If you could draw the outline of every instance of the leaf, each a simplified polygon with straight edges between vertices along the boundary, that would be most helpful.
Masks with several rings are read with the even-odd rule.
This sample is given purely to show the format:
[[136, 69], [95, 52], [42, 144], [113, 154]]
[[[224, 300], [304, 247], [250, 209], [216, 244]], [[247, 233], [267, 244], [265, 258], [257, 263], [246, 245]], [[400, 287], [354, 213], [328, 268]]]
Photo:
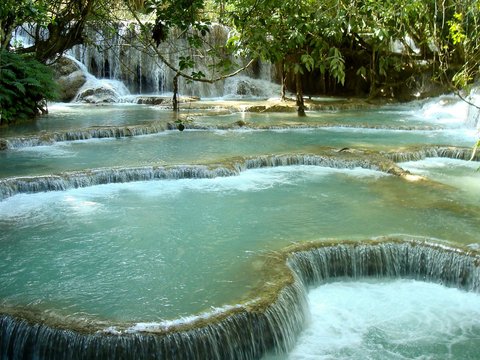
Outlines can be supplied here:
[[194, 79], [198, 79], [205, 78], [205, 74], [201, 71], [195, 72], [193, 70], [191, 74]]
[[193, 68], [195, 64], [193, 60], [190, 56], [180, 56], [179, 59], [179, 69], [182, 70]]
[[293, 69], [294, 74], [302, 74], [303, 76], [304, 72], [303, 69], [301, 65], [297, 63], [295, 63]]
[[367, 69], [363, 66], [362, 66], [357, 70], [356, 75], [358, 75], [365, 79], [367, 74]]
[[312, 56], [308, 54], [303, 54], [301, 57], [301, 62], [305, 65], [306, 69], [310, 72], [313, 70], [315, 62]]
[[343, 85], [344, 85], [345, 81], [345, 67], [344, 60], [340, 51], [336, 48], [331, 48], [329, 52], [330, 56], [328, 59], [329, 61], [329, 70], [331, 74], [337, 81]]
[[25, 95], [26, 91], [26, 89], [24, 85], [20, 82], [14, 82], [12, 85], [23, 95]]

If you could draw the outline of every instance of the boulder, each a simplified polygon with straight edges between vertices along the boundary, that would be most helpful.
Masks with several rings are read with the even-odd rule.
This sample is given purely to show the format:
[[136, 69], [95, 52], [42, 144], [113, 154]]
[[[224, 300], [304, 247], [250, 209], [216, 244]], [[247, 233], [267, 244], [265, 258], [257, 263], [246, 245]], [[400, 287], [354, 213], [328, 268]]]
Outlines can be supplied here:
[[78, 92], [74, 100], [78, 102], [83, 102], [95, 104], [108, 103], [113, 103], [122, 102], [126, 96], [130, 95], [129, 91], [121, 81], [110, 79], [98, 79], [92, 76], [91, 76]]
[[54, 69], [55, 79], [59, 87], [58, 92], [59, 93], [58, 100], [64, 102], [68, 102], [74, 99], [79, 89], [84, 85], [87, 80], [85, 73], [80, 69], [79, 65], [72, 60], [63, 56], [62, 58], [52, 65], [53, 71]]
[[297, 107], [292, 105], [284, 104], [275, 104], [271, 106], [270, 106], [265, 109], [265, 112], [275, 112], [288, 113], [295, 112], [297, 111]]
[[137, 97], [136, 102], [138, 104], [157, 105], [161, 105], [165, 103], [171, 102], [171, 98], [169, 98], [158, 96], [139, 96], [141, 97]]
[[64, 76], [57, 79], [57, 83], [59, 86], [59, 101], [65, 102], [69, 102], [74, 99], [79, 89], [85, 84], [86, 80], [86, 76], [80, 69], [68, 75]]
[[101, 86], [85, 88], [78, 93], [74, 101], [96, 104], [107, 103], [114, 103], [119, 102], [120, 98], [117, 92], [113, 89]]

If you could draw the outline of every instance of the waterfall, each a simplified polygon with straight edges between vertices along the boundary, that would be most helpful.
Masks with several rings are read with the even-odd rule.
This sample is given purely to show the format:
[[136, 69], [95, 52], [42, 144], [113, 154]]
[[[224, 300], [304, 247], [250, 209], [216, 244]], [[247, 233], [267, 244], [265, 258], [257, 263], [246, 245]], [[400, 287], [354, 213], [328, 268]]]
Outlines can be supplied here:
[[[173, 79], [176, 73], [166, 66], [151, 49], [148, 49], [137, 40], [139, 31], [138, 24], [127, 22], [119, 22], [117, 31], [112, 35], [105, 35], [99, 30], [91, 30], [89, 36], [95, 39], [95, 46], [87, 45], [78, 45], [71, 49], [69, 54], [84, 64], [89, 72], [98, 78], [118, 80], [124, 83], [131, 93], [140, 94], [156, 94], [171, 93], [173, 89]], [[255, 69], [250, 69], [245, 72], [248, 77], [244, 77], [251, 85], [249, 89], [250, 93], [243, 93], [245, 87], [230, 86], [238, 80], [219, 81], [213, 84], [187, 81], [180, 76], [179, 83], [180, 93], [204, 98], [219, 97], [226, 95], [251, 95], [272, 96], [271, 90], [279, 93], [279, 87], [271, 85], [273, 69], [272, 65], [259, 62]], [[159, 45], [158, 49], [170, 64], [178, 65], [181, 56], [192, 55], [179, 49], [189, 49], [187, 38], [177, 31], [172, 30], [168, 39]], [[221, 46], [225, 44], [229, 35], [229, 28], [219, 24], [211, 24], [204, 42], [214, 46]], [[216, 61], [208, 56], [204, 56], [195, 58], [195, 71], [200, 71], [215, 78], [220, 77], [222, 69], [216, 69], [210, 65]], [[243, 65], [244, 60], [231, 57], [231, 61], [239, 66]], [[265, 84], [269, 84], [267, 92]], [[206, 54], [208, 49], [204, 47]]]
[[[233, 176], [247, 170], [268, 167], [290, 166], [301, 165], [351, 169], [358, 167], [382, 172], [401, 177], [408, 177], [409, 173], [395, 163], [424, 159], [428, 157], [441, 157], [468, 160], [471, 155], [471, 149], [467, 148], [443, 147], [426, 147], [415, 151], [407, 151], [388, 153], [379, 153], [356, 151], [349, 149], [341, 149], [325, 148], [316, 154], [294, 154], [257, 156], [250, 158], [237, 158], [226, 160], [221, 165], [204, 165], [148, 166], [125, 168], [105, 168], [71, 172], [67, 172], [57, 175], [46, 175], [23, 177], [15, 177], [0, 179], [0, 200], [22, 193], [33, 193], [49, 191], [61, 191], [74, 188], [79, 188], [104, 184], [159, 180], [165, 179], [206, 178]], [[474, 160], [479, 162], [480, 154], [477, 154]]]
[[305, 323], [308, 313], [306, 294], [310, 286], [318, 285], [335, 278], [353, 278], [374, 277], [409, 278], [437, 283], [479, 293], [480, 279], [480, 253], [469, 249], [456, 248], [424, 239], [401, 237], [385, 237], [366, 241], [334, 241], [297, 243], [268, 256], [261, 275], [265, 282], [250, 294], [253, 299], [239, 305], [226, 307], [225, 311], [214, 312], [209, 316], [197, 317], [190, 321], [168, 322], [151, 327], [137, 326], [135, 331], [114, 326], [101, 331], [91, 324], [81, 330], [58, 325], [51, 325], [40, 315], [28, 317], [25, 312], [0, 315], [0, 358], [5, 359], [39, 358], [44, 359], [87, 359], [91, 358], [114, 359], [118, 358], [127, 359], [142, 358], [161, 359], [258, 359], [270, 352], [288, 352]]
[[266, 78], [255, 79], [247, 76], [239, 75], [225, 80], [224, 91], [224, 95], [227, 97], [240, 98], [244, 97], [251, 98], [257, 97], [262, 98], [266, 98], [271, 97], [273, 93], [278, 96], [281, 92], [281, 86], [271, 82], [270, 78], [267, 78], [265, 74], [261, 74]]
[[289, 260], [289, 264], [300, 277], [306, 286], [316, 285], [334, 278], [388, 277], [393, 278], [408, 278], [422, 281], [433, 282], [470, 291], [479, 292], [480, 288], [480, 272], [479, 265], [480, 255], [472, 251], [452, 248], [446, 245], [428, 241], [420, 241], [414, 238], [409, 239], [397, 238], [381, 238], [371, 243], [364, 243], [348, 242], [340, 244], [310, 244], [302, 245], [306, 250], [295, 251]]
[[125, 168], [105, 168], [71, 172], [67, 172], [57, 175], [47, 175], [5, 178], [0, 180], [0, 200], [22, 193], [34, 193], [52, 191], [61, 191], [74, 188], [80, 188], [98, 185], [107, 184], [170, 179], [199, 178], [209, 178], [233, 176], [249, 169], [284, 166], [305, 165], [352, 169], [358, 167], [385, 172], [397, 176], [404, 176], [407, 172], [386, 158], [376, 156], [375, 154], [351, 153], [334, 149], [325, 149], [322, 154], [304, 154], [260, 156], [246, 159], [238, 159], [226, 160], [223, 165], [188, 165], [166, 166], [149, 166]]
[[67, 57], [75, 63], [85, 75], [86, 81], [78, 91], [74, 101], [80, 101], [92, 103], [109, 102], [119, 102], [130, 93], [126, 86], [121, 81], [114, 79], [102, 78], [100, 79], [89, 73], [87, 67], [82, 63], [73, 57], [67, 55]]
[[[73, 141], [104, 138], [119, 138], [146, 135], [161, 133], [167, 130], [177, 130], [177, 124], [170, 122], [155, 121], [147, 124], [143, 124], [123, 126], [99, 126], [82, 129], [75, 129], [63, 131], [48, 132], [44, 132], [40, 135], [35, 135], [16, 137], [11, 137], [0, 139], [0, 151], [10, 149], [16, 149], [27, 147], [50, 145], [57, 142]], [[350, 128], [367, 128], [397, 130], [431, 130], [436, 128], [429, 126], [388, 126], [369, 125], [326, 123], [302, 123], [296, 123], [277, 125], [269, 125], [250, 123], [240, 123], [237, 121], [227, 124], [205, 125], [200, 122], [195, 123], [191, 116], [186, 116], [184, 122], [185, 129], [190, 130], [236, 130], [241, 129], [268, 130], [311, 129], [328, 128], [333, 127]], [[146, 98], [138, 98], [139, 103], [143, 102]], [[249, 111], [248, 107], [245, 112]], [[237, 109], [230, 109], [234, 111]], [[193, 109], [194, 105], [190, 108]]]
[[180, 165], [182, 166], [162, 167], [149, 166], [141, 167], [116, 169], [118, 168], [100, 169], [94, 169], [83, 171], [64, 173], [60, 175], [51, 175], [9, 178], [0, 180], [0, 199], [4, 199], [11, 196], [22, 193], [33, 193], [51, 191], [61, 191], [74, 188], [80, 188], [102, 184], [123, 183], [137, 181], [148, 181], [162, 179], [205, 178], [212, 178], [222, 176], [229, 176], [233, 175], [232, 171], [222, 167], [211, 169], [206, 166], [196, 166]]
[[[480, 130], [480, 85], [472, 90], [468, 99], [472, 104], [470, 104], [468, 108], [467, 121], [466, 120], [467, 125], [474, 127]], [[474, 104], [475, 106], [471, 105]]]
[[[382, 152], [382, 155], [388, 158], [397, 163], [402, 162], [415, 161], [422, 160], [426, 158], [438, 157], [455, 159], [464, 160], [469, 160], [472, 155], [472, 148], [466, 148], [447, 146], [427, 146], [418, 149], [412, 150], [406, 150], [390, 152]], [[480, 154], [477, 153], [473, 160], [480, 161]]]
[[27, 147], [51, 145], [56, 142], [75, 141], [82, 140], [106, 138], [119, 138], [155, 134], [168, 130], [176, 129], [176, 125], [168, 122], [157, 122], [147, 124], [123, 126], [114, 126], [94, 127], [83, 129], [75, 129], [62, 132], [44, 133], [40, 135], [36, 135], [20, 137], [11, 137], [4, 139], [0, 139], [0, 150], [15, 149]]

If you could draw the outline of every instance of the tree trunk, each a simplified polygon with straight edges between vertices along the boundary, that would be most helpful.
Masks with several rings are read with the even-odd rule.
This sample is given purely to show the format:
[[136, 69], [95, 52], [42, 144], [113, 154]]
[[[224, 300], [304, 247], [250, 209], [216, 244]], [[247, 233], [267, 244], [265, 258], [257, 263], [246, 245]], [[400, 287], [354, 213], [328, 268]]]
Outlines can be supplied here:
[[371, 60], [370, 75], [370, 91], [369, 96], [373, 98], [376, 94], [376, 52], [373, 48]]
[[283, 60], [280, 65], [281, 79], [281, 101], [285, 101], [286, 99], [286, 73], [285, 68]]
[[306, 116], [305, 112], [305, 108], [303, 94], [301, 76], [300, 72], [295, 74], [296, 92], [296, 100], [297, 110], [298, 116]]
[[178, 96], [177, 98], [178, 92], [178, 79], [179, 75], [178, 73], [174, 76], [173, 81], [173, 97], [172, 101], [173, 105], [173, 111], [179, 111], [178, 100]]

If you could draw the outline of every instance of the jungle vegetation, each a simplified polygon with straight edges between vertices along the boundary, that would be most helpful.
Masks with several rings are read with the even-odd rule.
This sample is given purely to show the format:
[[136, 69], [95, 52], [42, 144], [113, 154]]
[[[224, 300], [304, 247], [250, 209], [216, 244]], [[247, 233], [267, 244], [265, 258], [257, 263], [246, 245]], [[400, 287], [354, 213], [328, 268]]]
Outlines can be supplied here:
[[[127, 20], [134, 23], [143, 46], [174, 70], [177, 78], [181, 76], [193, 81], [213, 82], [236, 73], [245, 66], [259, 59], [271, 62], [277, 66], [284, 89], [288, 88], [296, 92], [299, 112], [303, 111], [303, 91], [331, 94], [362, 94], [372, 97], [386, 96], [401, 97], [403, 91], [410, 83], [422, 81], [425, 77], [453, 91], [468, 88], [478, 76], [480, 68], [480, 2], [472, 0], [227, 0], [2, 0], [0, 8], [0, 125], [41, 111], [41, 102], [54, 96], [53, 83], [41, 64], [48, 64], [76, 44], [91, 42], [87, 28], [102, 28], [105, 33], [115, 31], [117, 22]], [[173, 33], [187, 38], [190, 49], [175, 63], [169, 63], [158, 48]], [[229, 26], [231, 35], [225, 43], [207, 47], [203, 44], [212, 22]], [[215, 64], [215, 73], [210, 74], [198, 69], [195, 60], [199, 51], [207, 52]], [[16, 44], [12, 35], [19, 26], [26, 27], [32, 38], [31, 44]], [[238, 65], [230, 59], [235, 56], [251, 61]]]

